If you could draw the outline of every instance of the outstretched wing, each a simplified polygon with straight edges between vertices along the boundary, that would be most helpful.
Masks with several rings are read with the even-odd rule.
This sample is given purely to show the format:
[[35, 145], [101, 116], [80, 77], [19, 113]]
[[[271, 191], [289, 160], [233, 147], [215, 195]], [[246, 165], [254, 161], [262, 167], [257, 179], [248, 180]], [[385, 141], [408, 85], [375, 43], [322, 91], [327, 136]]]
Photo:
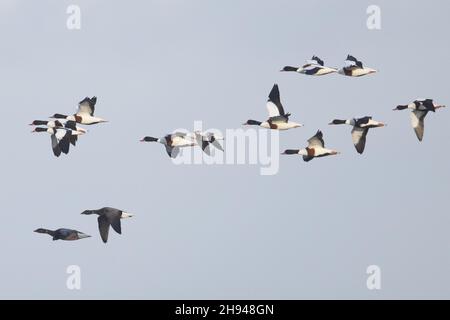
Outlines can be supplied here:
[[81, 101], [79, 102], [77, 115], [84, 115], [82, 114], [93, 116], [95, 111], [95, 106], [97, 98], [95, 96], [92, 98], [86, 97]]
[[356, 66], [360, 68], [363, 68], [363, 65], [361, 61], [357, 60], [354, 56], [350, 55], [348, 55], [346, 59], [346, 64], [349, 66]]
[[173, 147], [166, 145], [165, 144], [166, 151], [169, 156], [169, 157], [174, 158], [176, 158], [178, 155], [180, 151], [180, 148], [178, 147]]
[[322, 60], [318, 57], [314, 55], [311, 59], [313, 61], [314, 61], [319, 65], [324, 66], [324, 61]]
[[59, 157], [61, 154], [61, 149], [59, 145], [59, 143], [55, 135], [53, 133], [51, 136], [51, 143], [53, 152], [56, 157]]
[[266, 105], [269, 115], [270, 118], [278, 116], [282, 116], [286, 114], [281, 103], [279, 89], [277, 84], [274, 84], [274, 85], [269, 95], [269, 99]]
[[100, 234], [103, 242], [106, 243], [108, 239], [108, 238], [110, 223], [106, 217], [104, 216], [99, 216], [98, 219], [98, 225]]
[[351, 133], [353, 143], [358, 153], [362, 154], [364, 150], [366, 141], [366, 137], [369, 129], [367, 127], [366, 129], [354, 126]]
[[419, 141], [422, 141], [424, 132], [424, 119], [428, 112], [426, 111], [415, 110], [411, 112], [411, 124], [414, 129], [414, 130]]
[[325, 145], [324, 144], [323, 135], [321, 131], [319, 129], [316, 134], [314, 136], [307, 140], [308, 142], [308, 147], [312, 148], [313, 147], [320, 147], [324, 148]]

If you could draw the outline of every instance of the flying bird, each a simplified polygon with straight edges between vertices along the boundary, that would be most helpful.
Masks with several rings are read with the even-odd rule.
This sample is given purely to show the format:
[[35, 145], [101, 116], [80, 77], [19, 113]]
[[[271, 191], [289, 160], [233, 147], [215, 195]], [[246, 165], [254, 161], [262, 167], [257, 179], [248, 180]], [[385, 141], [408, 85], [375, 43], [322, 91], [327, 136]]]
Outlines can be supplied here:
[[303, 66], [299, 67], [286, 66], [282, 69], [279, 71], [290, 72], [295, 72], [307, 75], [318, 76], [324, 75], [337, 72], [338, 70], [334, 68], [324, 66], [324, 61], [322, 60], [318, 57], [314, 55], [311, 59], [306, 61], [306, 62]]
[[419, 141], [422, 141], [424, 132], [424, 120], [429, 111], [434, 112], [438, 109], [446, 107], [443, 105], [438, 105], [433, 102], [433, 99], [417, 99], [411, 103], [407, 105], [399, 105], [393, 109], [394, 111], [408, 109], [412, 110], [411, 115], [411, 123], [414, 130]]
[[308, 140], [308, 146], [303, 149], [289, 149], [285, 150], [282, 154], [290, 155], [295, 154], [302, 155], [305, 162], [307, 162], [317, 157], [321, 157], [340, 154], [337, 151], [325, 148], [322, 131], [318, 130], [316, 134]]
[[377, 72], [377, 70], [370, 68], [364, 67], [362, 62], [357, 59], [353, 56], [352, 55], [348, 55], [345, 62], [345, 66], [337, 72], [340, 74], [347, 76], [355, 77], [359, 77]]
[[329, 123], [329, 125], [336, 125], [345, 124], [353, 126], [353, 128], [351, 132], [353, 143], [358, 153], [362, 154], [364, 150], [366, 142], [366, 137], [369, 130], [371, 128], [383, 127], [386, 124], [376, 121], [374, 121], [371, 116], [366, 116], [361, 118], [355, 118], [346, 120], [342, 120], [336, 119]]
[[168, 134], [161, 138], [156, 138], [147, 136], [140, 140], [142, 142], [158, 142], [164, 145], [167, 153], [171, 158], [176, 158], [180, 152], [180, 148], [185, 147], [191, 147], [196, 145], [196, 143], [191, 135], [183, 132], [177, 132], [170, 134]]
[[289, 118], [291, 114], [285, 112], [280, 100], [280, 95], [278, 85], [275, 83], [269, 95], [269, 98], [266, 105], [269, 115], [269, 119], [263, 122], [258, 121], [254, 120], [248, 120], [242, 125], [254, 125], [269, 129], [280, 130], [287, 130], [293, 128], [301, 127], [302, 125], [294, 122], [290, 122]]
[[41, 127], [37, 127], [31, 132], [48, 132], [51, 136], [51, 144], [53, 152], [56, 157], [60, 157], [61, 153], [68, 154], [70, 148], [70, 144], [73, 140], [74, 135], [75, 136], [84, 134], [78, 131], [74, 131], [69, 129], [61, 128]]
[[80, 101], [78, 105], [78, 112], [73, 115], [65, 115], [57, 113], [50, 117], [51, 118], [60, 119], [64, 119], [74, 121], [78, 123], [86, 125], [90, 125], [104, 122], [108, 122], [108, 121], [98, 117], [94, 116], [96, 101], [97, 103], [97, 98], [95, 96], [91, 98], [87, 97]]
[[98, 215], [98, 225], [100, 234], [103, 242], [106, 243], [108, 239], [108, 237], [110, 226], [119, 234], [121, 234], [121, 219], [132, 217], [133, 215], [118, 209], [106, 207], [96, 210], [85, 210], [80, 214], [89, 215], [95, 214]]
[[53, 230], [46, 229], [42, 228], [37, 229], [33, 232], [47, 234], [51, 236], [52, 236], [53, 240], [62, 240], [71, 241], [91, 237], [91, 236], [79, 231], [71, 229], [61, 228], [53, 231]]

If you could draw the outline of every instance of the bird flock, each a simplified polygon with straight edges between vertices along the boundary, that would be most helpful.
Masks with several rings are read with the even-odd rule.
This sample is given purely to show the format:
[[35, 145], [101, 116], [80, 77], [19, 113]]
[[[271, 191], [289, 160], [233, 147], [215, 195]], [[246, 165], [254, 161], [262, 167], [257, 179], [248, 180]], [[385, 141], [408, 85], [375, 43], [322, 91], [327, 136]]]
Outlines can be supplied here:
[[[34, 132], [48, 132], [51, 136], [51, 143], [54, 156], [59, 157], [61, 153], [68, 154], [71, 145], [75, 146], [79, 136], [84, 135], [88, 131], [77, 125], [92, 125], [108, 121], [94, 115], [97, 99], [95, 96], [91, 98], [87, 97], [78, 103], [78, 111], [72, 115], [66, 115], [57, 113], [50, 117], [53, 120], [34, 120], [30, 125], [35, 126]], [[212, 147], [223, 152], [224, 150], [220, 142], [225, 138], [210, 132], [195, 131], [191, 133], [177, 132], [167, 134], [159, 138], [147, 136], [139, 141], [146, 142], [158, 142], [164, 146], [169, 157], [174, 158], [178, 156], [181, 148], [199, 146], [206, 155], [211, 155]], [[295, 72], [309, 76], [322, 76], [335, 73], [351, 77], [359, 77], [377, 73], [375, 69], [364, 67], [363, 63], [352, 55], [347, 56], [344, 66], [340, 69], [325, 66], [323, 60], [315, 55], [300, 67], [285, 66], [279, 71], [286, 72]], [[291, 114], [285, 111], [280, 99], [280, 93], [278, 85], [274, 84], [269, 94], [269, 98], [266, 105], [269, 116], [267, 120], [261, 121], [249, 119], [243, 125], [257, 126], [272, 130], [287, 130], [302, 127], [300, 123], [290, 121]], [[387, 126], [382, 122], [373, 120], [370, 115], [358, 118], [332, 120], [328, 125], [348, 125], [352, 127], [351, 133], [352, 141], [356, 150], [360, 155], [365, 151], [366, 139], [369, 129]], [[411, 110], [411, 124], [419, 141], [423, 141], [424, 129], [424, 120], [429, 111], [433, 112], [446, 106], [437, 104], [431, 98], [417, 99], [408, 104], [397, 105], [393, 110], [397, 111], [407, 109]], [[121, 219], [131, 217], [130, 213], [114, 208], [106, 207], [96, 210], [86, 210], [81, 213], [85, 215], [98, 215], [98, 227], [102, 242], [107, 243], [110, 226], [121, 235]], [[307, 146], [301, 149], [287, 149], [281, 154], [290, 155], [300, 155], [306, 163], [315, 158], [336, 155], [341, 152], [326, 148], [322, 133], [319, 129], [316, 134], [307, 140]], [[49, 235], [55, 240], [77, 240], [92, 237], [84, 233], [76, 230], [64, 228], [53, 230], [38, 227], [35, 232]]]

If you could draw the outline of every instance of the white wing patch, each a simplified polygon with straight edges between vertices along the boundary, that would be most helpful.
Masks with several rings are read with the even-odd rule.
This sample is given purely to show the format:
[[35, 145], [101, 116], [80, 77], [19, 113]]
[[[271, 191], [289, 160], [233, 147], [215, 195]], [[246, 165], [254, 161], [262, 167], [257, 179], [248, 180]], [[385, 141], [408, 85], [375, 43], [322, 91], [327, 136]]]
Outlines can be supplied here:
[[268, 101], [266, 105], [267, 106], [267, 110], [269, 114], [269, 117], [273, 117], [280, 116], [280, 113], [278, 108], [272, 101]]

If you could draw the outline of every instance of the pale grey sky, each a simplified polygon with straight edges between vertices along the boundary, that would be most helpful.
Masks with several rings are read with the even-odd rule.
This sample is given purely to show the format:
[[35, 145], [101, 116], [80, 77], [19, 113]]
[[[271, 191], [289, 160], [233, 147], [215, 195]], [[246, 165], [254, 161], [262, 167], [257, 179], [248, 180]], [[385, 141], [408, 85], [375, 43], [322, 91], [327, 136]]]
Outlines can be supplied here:
[[[0, 96], [3, 103], [1, 180], [2, 210], [0, 298], [116, 298], [183, 299], [249, 298], [256, 299], [347, 298], [450, 298], [450, 239], [449, 192], [448, 109], [427, 116], [424, 140], [419, 144], [410, 125], [409, 112], [394, 112], [390, 109], [419, 97], [432, 97], [439, 103], [450, 104], [447, 77], [449, 70], [449, 2], [387, 1], [245, 1], [70, 1], [7, 1], [0, 2], [1, 57], [0, 62]], [[267, 95], [275, 82], [279, 84], [283, 104], [304, 127], [280, 133], [280, 149], [301, 147], [320, 127], [327, 145], [342, 151], [341, 155], [304, 163], [299, 156], [280, 158], [280, 174], [261, 177], [258, 166], [174, 166], [160, 145], [137, 143], [145, 135], [160, 136], [177, 128], [191, 129], [195, 120], [202, 120], [206, 126], [219, 129], [238, 128], [247, 118], [264, 119]], [[71, 113], [83, 96], [98, 96], [96, 114], [111, 121], [93, 128], [68, 155], [57, 159], [52, 154], [48, 135], [31, 135], [28, 122], [57, 113]], [[316, 53], [329, 66], [340, 66], [349, 52], [380, 72], [360, 79], [333, 75], [316, 78], [277, 72], [283, 65], [299, 65]], [[351, 142], [350, 128], [327, 126], [332, 119], [367, 115], [389, 124], [386, 128], [371, 130], [364, 155], [357, 154]], [[135, 213], [135, 217], [122, 222], [123, 235], [111, 232], [107, 246], [99, 239], [96, 217], [79, 215], [83, 210], [111, 206]], [[74, 242], [55, 241], [31, 231], [39, 227], [78, 229], [94, 237]], [[382, 269], [382, 290], [370, 292], [366, 287], [366, 267], [375, 263]], [[66, 7], [72, 3], [81, 6], [82, 30], [70, 32], [66, 27]], [[75, 264], [82, 268], [82, 291], [71, 291], [66, 288], [66, 266]], [[366, 28], [366, 8], [373, 3], [381, 7], [382, 29], [374, 32]]]

